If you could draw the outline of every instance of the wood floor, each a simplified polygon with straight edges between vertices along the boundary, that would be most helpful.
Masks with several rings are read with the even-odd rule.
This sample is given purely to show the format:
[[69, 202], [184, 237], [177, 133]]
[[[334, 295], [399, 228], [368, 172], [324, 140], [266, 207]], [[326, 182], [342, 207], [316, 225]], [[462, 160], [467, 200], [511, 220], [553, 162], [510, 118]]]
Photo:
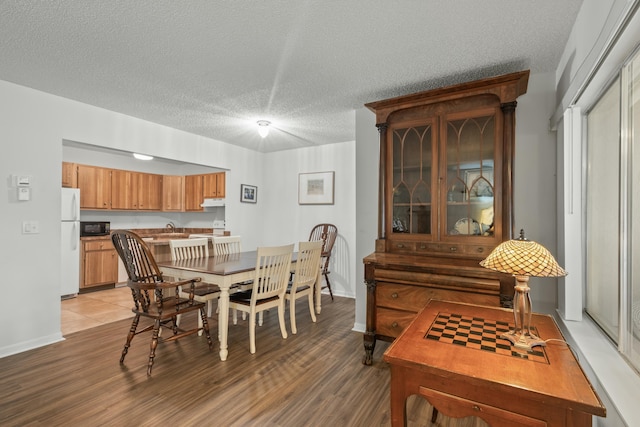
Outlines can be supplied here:
[[[66, 335], [65, 341], [0, 359], [0, 426], [195, 426], [389, 426], [389, 368], [380, 358], [389, 344], [378, 342], [373, 366], [362, 366], [362, 334], [351, 330], [354, 323], [354, 300], [336, 297], [333, 303], [327, 295], [323, 295], [323, 308], [316, 324], [311, 322], [306, 302], [300, 301], [297, 306], [298, 334], [283, 340], [280, 336], [276, 310], [265, 313], [264, 325], [256, 331], [257, 353], [249, 354], [248, 326], [245, 320], [230, 326], [228, 361], [219, 361], [217, 344], [210, 353], [203, 337], [192, 336], [158, 346], [152, 377], [146, 375], [150, 335], [145, 333], [134, 338], [124, 365], [119, 365], [119, 358], [131, 320], [121, 320]], [[431, 407], [423, 399], [413, 396], [408, 401], [409, 426], [430, 426]], [[435, 426], [486, 426], [478, 419], [451, 420], [439, 414]], [[216, 321], [211, 319], [211, 329], [216, 330]], [[194, 316], [182, 322], [196, 322]]]

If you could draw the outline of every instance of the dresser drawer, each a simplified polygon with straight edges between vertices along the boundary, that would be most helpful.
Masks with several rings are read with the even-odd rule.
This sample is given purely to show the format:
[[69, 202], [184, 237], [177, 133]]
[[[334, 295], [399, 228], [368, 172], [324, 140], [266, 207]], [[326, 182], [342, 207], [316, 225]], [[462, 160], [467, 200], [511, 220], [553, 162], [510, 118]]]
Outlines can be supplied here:
[[415, 253], [416, 249], [416, 243], [412, 241], [390, 240], [388, 243], [389, 247], [387, 248], [390, 252], [397, 253]]
[[419, 390], [420, 394], [428, 400], [434, 407], [441, 408], [446, 408], [451, 411], [454, 409], [458, 417], [475, 416], [479, 417], [491, 425], [500, 426], [544, 427], [548, 425], [546, 421], [533, 418], [488, 405], [476, 402], [446, 393], [420, 386]]
[[401, 332], [412, 322], [417, 313], [381, 308], [376, 309], [376, 325], [375, 330], [376, 334], [394, 338], [400, 335]]
[[464, 288], [464, 284], [460, 283], [457, 288], [451, 286], [447, 287], [429, 286], [419, 286], [378, 282], [376, 289], [376, 307], [385, 307], [408, 311], [418, 312], [432, 299], [470, 303], [480, 305], [499, 306], [500, 299], [498, 294], [483, 294], [475, 292], [469, 292], [469, 290]]
[[416, 313], [422, 309], [427, 303], [431, 299], [437, 294], [435, 289], [416, 286], [403, 285], [384, 283], [378, 283], [376, 287], [376, 305], [380, 307], [385, 307], [409, 311]]

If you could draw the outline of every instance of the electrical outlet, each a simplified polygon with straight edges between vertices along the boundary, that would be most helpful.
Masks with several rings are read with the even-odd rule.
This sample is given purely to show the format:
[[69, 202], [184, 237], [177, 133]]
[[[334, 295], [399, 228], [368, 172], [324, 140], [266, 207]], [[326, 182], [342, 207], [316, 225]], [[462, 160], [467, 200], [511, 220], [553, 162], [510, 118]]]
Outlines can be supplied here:
[[32, 220], [30, 221], [23, 221], [22, 226], [22, 233], [25, 234], [38, 234], [39, 232], [39, 222], [37, 221]]

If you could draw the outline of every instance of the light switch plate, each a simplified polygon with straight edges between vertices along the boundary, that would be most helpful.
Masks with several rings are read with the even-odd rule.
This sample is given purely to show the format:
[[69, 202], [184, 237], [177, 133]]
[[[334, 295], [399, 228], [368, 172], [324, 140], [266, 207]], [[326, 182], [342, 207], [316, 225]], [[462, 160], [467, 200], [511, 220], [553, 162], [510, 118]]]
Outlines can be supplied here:
[[21, 201], [26, 201], [30, 200], [30, 190], [32, 190], [28, 187], [18, 187], [17, 192], [18, 190], [18, 200]]
[[25, 234], [38, 234], [39, 232], [39, 221], [31, 220], [29, 221], [23, 221], [22, 226], [22, 233]]

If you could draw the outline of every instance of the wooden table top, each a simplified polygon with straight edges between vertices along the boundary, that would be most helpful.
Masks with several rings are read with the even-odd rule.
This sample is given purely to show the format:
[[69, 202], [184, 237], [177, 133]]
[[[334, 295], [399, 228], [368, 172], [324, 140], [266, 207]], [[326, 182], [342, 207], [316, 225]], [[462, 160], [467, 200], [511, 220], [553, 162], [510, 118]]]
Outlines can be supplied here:
[[[198, 258], [185, 260], [165, 261], [157, 263], [159, 267], [175, 268], [198, 273], [205, 273], [219, 275], [229, 275], [254, 270], [256, 267], [257, 251], [248, 251], [235, 254], [212, 256], [205, 258]], [[292, 262], [295, 262], [297, 258], [297, 251], [292, 254]]]
[[[394, 365], [417, 370], [429, 374], [435, 384], [442, 378], [455, 380], [459, 385], [461, 380], [468, 388], [481, 387], [510, 399], [524, 398], [552, 404], [556, 403], [599, 416], [606, 416], [606, 410], [590, 383], [551, 316], [533, 314], [531, 323], [538, 335], [545, 340], [550, 340], [545, 347], [535, 346], [532, 353], [514, 348], [510, 342], [499, 337], [502, 329], [512, 328], [514, 321], [512, 310], [468, 304], [431, 300], [412, 322], [385, 352], [384, 360]], [[498, 332], [491, 333], [478, 331], [486, 326], [486, 330], [498, 328]], [[474, 334], [469, 333], [469, 323], [473, 323]]]

